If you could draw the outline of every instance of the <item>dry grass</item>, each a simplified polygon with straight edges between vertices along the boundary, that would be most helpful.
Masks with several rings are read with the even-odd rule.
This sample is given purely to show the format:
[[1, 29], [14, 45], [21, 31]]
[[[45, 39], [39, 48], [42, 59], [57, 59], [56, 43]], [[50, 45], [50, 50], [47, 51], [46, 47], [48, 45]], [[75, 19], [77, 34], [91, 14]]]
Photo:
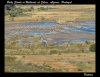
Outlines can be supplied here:
[[59, 9], [77, 9], [75, 8], [79, 9], [83, 9], [81, 10], [86, 9], [91, 9], [95, 8], [95, 5], [19, 5], [16, 7], [20, 7], [24, 9], [32, 7], [35, 9], [42, 7], [46, 8], [46, 7]]
[[[93, 19], [91, 20], [95, 19], [95, 12], [94, 14], [95, 10], [95, 5], [60, 5], [52, 6], [54, 5], [43, 6], [39, 5], [35, 6], [36, 5], [32, 6], [35, 8], [44, 7], [48, 7], [57, 8], [53, 10], [41, 11], [36, 11], [38, 10], [30, 12], [25, 12], [23, 13], [28, 14], [28, 16], [16, 17], [15, 16], [14, 21], [28, 21], [26, 20], [31, 21], [43, 21], [41, 20], [56, 21], [56, 22], [61, 24], [71, 21], [77, 21], [88, 20]], [[10, 21], [9, 18], [12, 19], [9, 17], [5, 16], [5, 21]], [[26, 7], [27, 6], [23, 6], [21, 7]], [[20, 8], [21, 6], [22, 5], [19, 6]]]
[[[44, 64], [50, 66], [50, 67], [58, 70], [62, 69], [60, 70], [65, 70], [67, 72], [80, 72], [79, 68], [80, 70], [81, 68], [81, 73], [83, 71], [84, 72], [88, 71], [89, 72], [95, 72], [95, 53], [66, 53], [68, 54], [63, 54], [59, 55], [55, 54], [56, 55], [12, 55], [12, 57], [16, 57], [16, 60], [19, 61], [23, 62], [23, 64], [32, 63], [30, 64], [44, 65]], [[90, 64], [88, 64], [89, 61]]]

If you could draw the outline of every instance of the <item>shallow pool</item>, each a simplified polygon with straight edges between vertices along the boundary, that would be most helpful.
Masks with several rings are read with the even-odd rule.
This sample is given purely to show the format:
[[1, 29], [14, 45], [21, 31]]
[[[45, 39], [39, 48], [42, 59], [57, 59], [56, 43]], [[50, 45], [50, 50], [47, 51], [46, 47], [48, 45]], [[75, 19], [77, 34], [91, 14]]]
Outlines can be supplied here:
[[95, 27], [88, 25], [82, 25], [78, 27], [68, 27], [70, 26], [66, 27], [63, 27], [64, 30], [69, 30], [78, 31], [90, 33], [95, 33]]
[[59, 44], [67, 42], [72, 43], [77, 43], [89, 41], [94, 41], [95, 39], [82, 38], [78, 38], [76, 39], [68, 39], [64, 40], [56, 41], [53, 43]]
[[89, 20], [85, 21], [79, 23], [81, 24], [78, 26], [74, 26], [72, 27], [68, 26], [63, 28], [63, 29], [68, 30], [80, 31], [85, 32], [95, 33], [95, 20]]
[[51, 34], [51, 32], [30, 32], [27, 34], [32, 35], [40, 35], [47, 34]]
[[19, 24], [22, 26], [54, 26], [58, 24], [55, 22], [43, 21], [45, 22], [31, 22]]
[[[95, 39], [94, 40], [95, 36], [94, 38], [95, 34], [95, 21], [93, 20], [94, 21], [90, 20], [92, 21], [88, 20], [90, 21], [78, 22], [75, 23], [74, 21], [73, 25], [69, 26], [70, 25], [60, 25], [55, 22], [50, 22], [46, 21], [42, 22], [32, 22], [20, 23], [14, 26], [6, 26], [6, 31], [5, 35], [7, 35], [4, 37], [8, 38], [6, 37], [10, 38], [16, 36], [23, 36], [30, 35], [28, 36], [35, 35], [40, 35], [38, 36], [42, 38], [43, 35], [43, 37], [42, 41], [49, 42], [59, 43], [68, 42], [82, 42], [93, 39], [94, 41]], [[79, 23], [78, 24], [78, 25], [75, 24]], [[28, 40], [30, 40], [29, 38]], [[19, 40], [18, 42], [20, 42]]]

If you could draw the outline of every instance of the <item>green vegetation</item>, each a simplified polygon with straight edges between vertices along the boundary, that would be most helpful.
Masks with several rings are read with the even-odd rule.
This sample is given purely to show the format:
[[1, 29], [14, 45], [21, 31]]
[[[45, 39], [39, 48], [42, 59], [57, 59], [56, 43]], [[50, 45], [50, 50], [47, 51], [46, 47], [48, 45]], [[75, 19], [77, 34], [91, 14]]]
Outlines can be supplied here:
[[15, 63], [16, 57], [5, 56], [5, 65], [10, 65]]
[[48, 10], [48, 6], [47, 8], [42, 7], [38, 8], [39, 11], [43, 11]]
[[95, 44], [92, 44], [90, 47], [90, 51], [93, 52], [95, 52]]
[[13, 38], [13, 37], [9, 40], [7, 41], [6, 39], [5, 44], [5, 54], [9, 54], [12, 55], [10, 54], [15, 55], [15, 54], [24, 55], [29, 55], [27, 54], [32, 55], [42, 55], [40, 54], [45, 55], [50, 54], [50, 55], [54, 54], [69, 53], [78, 53], [83, 52], [81, 53], [91, 52], [95, 52], [95, 43], [93, 42], [89, 42], [89, 40], [87, 44], [87, 42], [83, 43], [66, 43], [59, 45], [54, 44], [52, 45], [53, 44], [44, 45], [44, 44], [41, 40], [37, 39], [35, 41], [34, 38], [37, 38], [38, 37], [32, 36], [34, 37], [33, 40], [34, 40], [34, 41], [33, 45], [28, 45], [27, 43], [29, 42], [24, 43], [26, 42], [24, 40], [23, 44], [20, 44], [14, 40], [19, 39], [21, 39], [19, 38], [23, 39], [28, 37], [20, 37], [22, 36], [18, 37], [16, 35], [16, 38]]
[[[22, 12], [25, 12], [25, 10], [20, 8], [21, 7], [16, 7], [16, 5], [5, 5], [5, 16], [10, 16], [9, 19], [11, 16], [11, 21], [14, 21], [14, 18], [19, 16], [26, 15]], [[31, 11], [31, 8], [27, 10], [27, 11]], [[32, 7], [32, 9], [33, 9], [33, 8]]]

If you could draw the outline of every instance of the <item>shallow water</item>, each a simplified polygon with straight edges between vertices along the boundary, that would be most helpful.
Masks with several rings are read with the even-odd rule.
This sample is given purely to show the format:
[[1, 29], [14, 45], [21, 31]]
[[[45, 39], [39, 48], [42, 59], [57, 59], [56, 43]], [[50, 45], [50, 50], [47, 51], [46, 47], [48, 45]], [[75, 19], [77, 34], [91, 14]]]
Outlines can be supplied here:
[[[82, 24], [84, 23], [86, 25], [79, 25], [77, 28], [77, 26], [73, 27], [67, 26], [62, 28], [65, 30], [69, 30], [78, 31], [84, 32], [91, 33], [95, 34], [95, 20], [90, 20], [82, 22]], [[20, 25], [23, 26], [54, 26], [59, 25], [57, 23], [53, 22], [38, 22], [32, 23], [33, 22], [29, 23], [25, 23]], [[30, 35], [35, 35], [33, 34], [37, 35], [36, 34], [38, 35], [45, 34], [51, 34], [51, 32], [44, 32], [38, 31], [40, 32], [33, 32], [35, 31], [27, 33]], [[92, 25], [91, 26], [91, 24], [92, 24]]]
[[95, 33], [95, 28], [91, 26], [87, 25], [83, 25], [77, 28], [78, 27], [63, 27], [64, 30], [69, 30], [78, 31], [90, 33]]
[[[63, 27], [63, 30], [69, 30], [78, 31], [90, 33], [95, 33], [95, 20], [89, 20], [87, 21], [81, 22], [81, 24], [77, 27], [78, 26], [72, 27], [69, 26]], [[25, 23], [21, 23], [20, 26], [54, 26], [59, 25], [55, 22], [43, 21], [45, 22], [31, 22]], [[44, 32], [38, 31], [40, 32], [33, 32], [35, 31], [27, 33], [30, 35], [35, 34], [51, 34], [51, 32]], [[18, 23], [18, 25], [19, 25], [19, 24]], [[63, 25], [62, 24], [62, 26], [63, 26]]]
[[65, 42], [74, 43], [78, 43], [88, 41], [94, 41], [94, 39], [91, 39], [91, 40], [87, 38], [77, 38], [79, 39], [75, 39], [67, 40], [69, 39], [57, 41], [54, 43], [60, 44]]
[[40, 35], [47, 34], [51, 34], [51, 32], [29, 32], [29, 35]]
[[95, 20], [90, 20], [82, 22], [81, 22], [79, 26], [75, 26], [71, 27], [69, 26], [63, 27], [64, 30], [68, 30], [79, 31], [84, 32], [91, 33], [95, 34]]
[[22, 26], [54, 26], [58, 24], [55, 22], [48, 22], [44, 21], [46, 22], [33, 22], [25, 23], [19, 24]]
[[91, 24], [94, 24], [95, 26], [95, 20], [88, 20], [83, 23]]
[[[73, 24], [76, 26], [61, 25], [58, 24], [54, 22], [32, 22], [16, 24], [13, 26], [11, 26], [6, 29], [6, 33], [5, 34], [7, 38], [9, 36], [14, 37], [14, 35], [18, 36], [29, 35], [29, 36], [33, 35], [37, 35], [41, 36], [42, 34], [43, 38], [44, 39], [39, 39], [43, 41], [43, 42], [47, 42], [45, 43], [50, 42], [56, 43], [59, 44], [57, 43], [70, 42], [84, 42], [88, 40], [96, 40], [94, 39], [95, 31], [95, 21], [93, 20], [89, 21], [91, 20], [82, 22], [77, 23], [79, 24], [77, 27], [75, 21]], [[59, 31], [56, 31], [56, 30], [55, 28], [53, 31], [53, 27], [55, 27], [55, 25], [57, 29], [59, 29]], [[89, 35], [93, 35], [94, 36], [90, 38], [90, 37], [88, 38]], [[48, 38], [49, 36], [49, 40], [50, 39], [53, 41], [48, 40], [47, 36]], [[55, 35], [56, 32], [57, 32], [57, 34], [59, 35]], [[29, 41], [30, 41], [30, 39], [26, 39]], [[21, 41], [16, 41], [19, 42]], [[64, 37], [63, 35], [64, 33]], [[64, 32], [61, 32], [62, 31]], [[81, 36], [82, 35], [84, 36]], [[31, 42], [32, 44], [32, 41]]]

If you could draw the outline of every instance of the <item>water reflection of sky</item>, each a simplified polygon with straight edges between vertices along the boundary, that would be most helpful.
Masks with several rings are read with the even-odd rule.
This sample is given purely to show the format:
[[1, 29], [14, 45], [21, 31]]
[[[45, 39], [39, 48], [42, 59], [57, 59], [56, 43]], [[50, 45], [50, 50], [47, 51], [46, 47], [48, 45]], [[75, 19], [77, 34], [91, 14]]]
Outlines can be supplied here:
[[83, 25], [79, 27], [63, 27], [64, 30], [69, 30], [78, 31], [90, 33], [95, 33], [95, 28], [92, 26], [87, 25]]
[[77, 38], [79, 39], [75, 39], [67, 40], [69, 39], [63, 40], [55, 41], [54, 43], [56, 44], [60, 44], [65, 42], [69, 42], [70, 44], [70, 42], [77, 43], [88, 41], [94, 41], [94, 39], [91, 39], [91, 40], [87, 38]]
[[[13, 35], [20, 34], [21, 36], [21, 34], [36, 35], [41, 35], [39, 36], [43, 35], [43, 37], [46, 33], [47, 36], [54, 34], [52, 33], [54, 32], [48, 29], [44, 27], [47, 26], [46, 27], [50, 26], [54, 26], [59, 25], [57, 23], [53, 22], [34, 22], [36, 23], [31, 22], [30, 23], [26, 23], [16, 24], [19, 26], [20, 25], [21, 26], [25, 26], [23, 27], [27, 26], [45, 26], [42, 28], [40, 27], [39, 29], [38, 27], [36, 28], [33, 27], [33, 29], [28, 31], [26, 31], [26, 27], [24, 31], [24, 29], [15, 29], [9, 30], [10, 32], [11, 33], [7, 32], [6, 35], [10, 35], [8, 36]], [[74, 24], [75, 26], [61, 25], [62, 26], [61, 29], [66, 32], [66, 36], [67, 34], [67, 32], [65, 31], [69, 30], [82, 33], [86, 34], [90, 34], [89, 33], [94, 35], [95, 33], [95, 20], [91, 20], [82, 22], [77, 23], [80, 25], [76, 26], [76, 24]], [[67, 39], [65, 38], [66, 39], [61, 39], [64, 37], [61, 37], [62, 33], [59, 31], [60, 34], [58, 35], [62, 38], [59, 40], [54, 40], [51, 36], [50, 38], [55, 41], [54, 42], [54, 43], [58, 43], [69, 42], [83, 42], [89, 40], [96, 40], [94, 39], [88, 39], [88, 36], [87, 38], [83, 36], [81, 39], [81, 35], [79, 38]], [[42, 40], [49, 42], [50, 41], [46, 39], [48, 38], [43, 38], [41, 37]], [[18, 41], [16, 42], [20, 42], [22, 41]], [[55, 35], [54, 37], [56, 37]]]
[[88, 21], [81, 22], [79, 26], [72, 26], [74, 27], [69, 26], [63, 27], [64, 30], [68, 30], [79, 31], [83, 32], [92, 33], [94, 34], [95, 32], [95, 20], [86, 20]]
[[40, 35], [47, 34], [51, 34], [51, 32], [29, 32], [29, 35]]
[[22, 26], [54, 26], [58, 24], [54, 22], [48, 22], [44, 21], [46, 22], [33, 22], [25, 23], [19, 24]]

